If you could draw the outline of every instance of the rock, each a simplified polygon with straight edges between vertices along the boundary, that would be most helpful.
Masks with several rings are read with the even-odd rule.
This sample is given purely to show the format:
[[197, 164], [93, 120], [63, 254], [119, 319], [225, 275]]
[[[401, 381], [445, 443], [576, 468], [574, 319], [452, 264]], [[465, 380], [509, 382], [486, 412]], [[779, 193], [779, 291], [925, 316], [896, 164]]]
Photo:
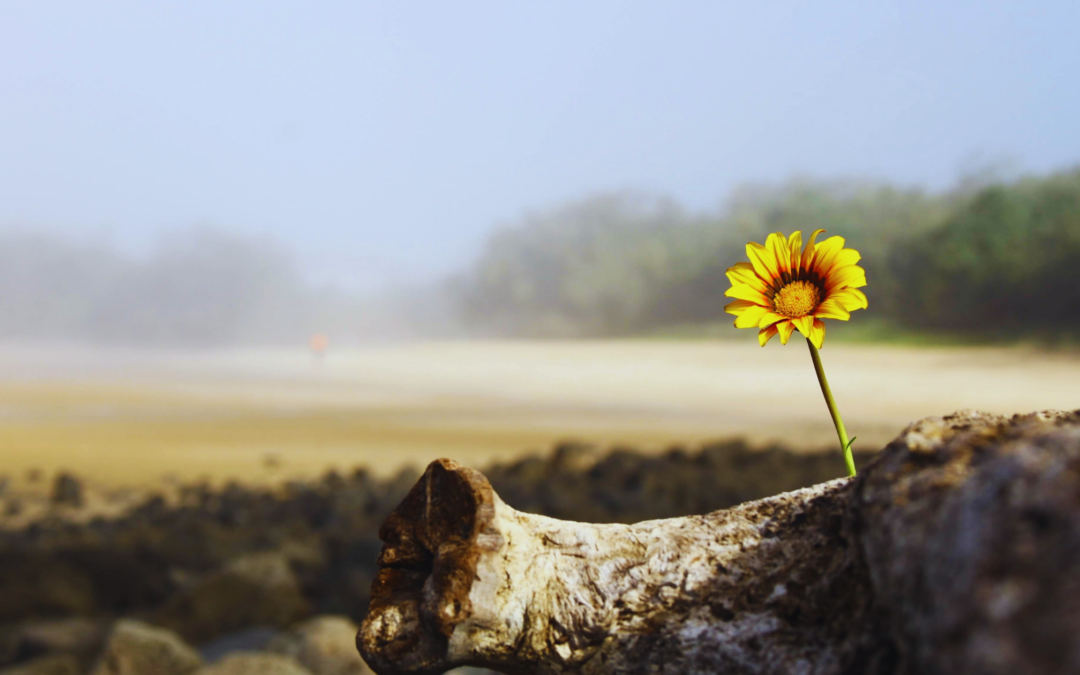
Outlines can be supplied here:
[[359, 655], [355, 646], [355, 637], [359, 627], [346, 617], [334, 616], [318, 616], [293, 627], [270, 642], [266, 650], [292, 657], [315, 675], [363, 675], [371, 672]]
[[103, 652], [90, 675], [186, 675], [204, 664], [199, 654], [172, 632], [130, 620], [121, 620], [116, 623]]
[[972, 412], [924, 420], [909, 427], [860, 478], [853, 493], [851, 513], [871, 575], [876, 597], [886, 612], [908, 674], [978, 673], [987, 675], [1021, 673], [1060, 674], [1080, 672], [1080, 411], [1072, 413], [1048, 412], [1009, 418]]
[[265, 627], [255, 627], [242, 630], [219, 638], [209, 643], [200, 644], [199, 650], [204, 660], [208, 663], [213, 663], [230, 654], [243, 651], [264, 651], [269, 643], [281, 633], [277, 630]]
[[79, 662], [73, 655], [57, 654], [42, 657], [11, 667], [0, 670], [0, 675], [79, 675], [83, 672]]
[[303, 667], [294, 659], [283, 655], [253, 652], [242, 652], [227, 656], [218, 662], [198, 670], [193, 675], [313, 675]]
[[12, 517], [20, 515], [22, 513], [23, 509], [22, 501], [15, 497], [10, 497], [5, 501], [3, 509], [3, 516]]
[[84, 502], [84, 494], [82, 482], [78, 478], [71, 474], [66, 472], [61, 472], [54, 480], [51, 498], [52, 503], [56, 505], [73, 507], [77, 508], [82, 506]]
[[563, 441], [555, 445], [549, 463], [554, 471], [565, 472], [579, 472], [587, 470], [601, 460], [601, 454], [598, 448], [591, 444], [572, 441]]
[[9, 550], [0, 549], [0, 622], [20, 622], [31, 619], [59, 616], [82, 616], [93, 615], [100, 607], [91, 571], [65, 557], [52, 555], [47, 551], [22, 547]]
[[[753, 449], [740, 440], [705, 445], [695, 454], [676, 447], [661, 455], [644, 454], [628, 449], [614, 449], [602, 457], [587, 445], [570, 442], [560, 443], [549, 457], [532, 456], [486, 468], [485, 474], [508, 505], [520, 510], [574, 521], [603, 523], [612, 522], [632, 523], [651, 519], [705, 513], [829, 480], [843, 474], [842, 461], [833, 449], [817, 453], [795, 453], [780, 447]], [[869, 462], [870, 453], [856, 453], [856, 463], [861, 466]]]
[[321, 482], [322, 486], [327, 490], [333, 492], [341, 490], [347, 486], [346, 482], [339, 472], [333, 469], [329, 469], [323, 476]]
[[80, 672], [86, 669], [101, 650], [107, 636], [109, 626], [107, 622], [80, 618], [62, 619], [27, 622], [16, 627], [6, 636], [4, 654], [0, 654], [0, 664], [7, 662], [20, 662], [31, 658], [49, 655], [65, 654], [74, 656], [82, 666]]
[[[289, 564], [314, 613], [360, 617], [366, 612], [379, 544], [378, 525], [407, 492], [418, 473], [406, 468], [392, 478], [380, 478], [364, 470], [272, 489], [234, 484], [222, 489], [203, 482], [172, 488], [168, 499], [128, 487], [103, 494], [109, 513], [92, 519], [88, 510], [97, 507], [94, 491], [83, 485], [84, 508], [43, 508], [39, 485], [24, 494], [13, 485], [0, 500], [0, 524], [0, 626], [62, 616], [157, 617], [161, 608], [188, 594], [235, 558], [270, 549], [288, 552]], [[833, 449], [820, 457], [775, 450], [762, 452], [739, 444], [705, 448], [695, 453], [641, 454], [622, 451], [602, 458], [585, 446], [563, 442], [554, 454], [519, 460], [488, 473], [510, 504], [525, 511], [594, 522], [627, 522], [710, 511], [742, 501], [804, 486], [841, 474], [843, 464]], [[257, 617], [225, 621], [211, 631], [183, 631], [194, 645], [257, 625]], [[265, 625], [284, 628], [304, 616], [299, 615]], [[176, 614], [167, 617], [170, 627], [179, 628]], [[297, 553], [300, 547], [318, 554]]]
[[22, 644], [25, 651], [41, 654], [61, 652], [66, 653], [77, 653], [87, 651], [96, 651], [101, 648], [109, 632], [107, 622], [85, 618], [76, 617], [63, 619], [39, 621], [26, 624], [20, 630]]
[[309, 607], [287, 557], [280, 552], [265, 552], [241, 556], [174, 597], [155, 615], [154, 622], [172, 629], [191, 642], [200, 643], [247, 628], [257, 626], [285, 627], [306, 615]]

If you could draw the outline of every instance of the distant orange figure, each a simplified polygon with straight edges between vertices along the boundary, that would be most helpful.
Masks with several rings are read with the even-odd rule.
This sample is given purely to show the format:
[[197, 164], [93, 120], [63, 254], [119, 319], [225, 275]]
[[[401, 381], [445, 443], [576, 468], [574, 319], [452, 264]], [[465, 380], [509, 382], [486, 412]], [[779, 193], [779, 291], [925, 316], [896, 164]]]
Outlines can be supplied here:
[[311, 336], [310, 341], [310, 347], [314, 356], [321, 359], [329, 345], [329, 340], [326, 334], [318, 333]]

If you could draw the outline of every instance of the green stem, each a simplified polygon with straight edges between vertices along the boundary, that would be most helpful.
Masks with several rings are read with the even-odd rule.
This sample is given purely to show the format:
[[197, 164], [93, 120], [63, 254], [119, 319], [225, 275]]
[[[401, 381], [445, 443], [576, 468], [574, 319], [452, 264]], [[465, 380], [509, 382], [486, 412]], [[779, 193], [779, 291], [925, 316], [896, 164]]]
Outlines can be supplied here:
[[820, 357], [819, 351], [808, 339], [807, 341], [819, 383], [837, 432], [843, 453], [849, 476], [856, 476], [856, 470], [851, 449], [851, 443], [848, 439], [847, 433], [827, 380]]

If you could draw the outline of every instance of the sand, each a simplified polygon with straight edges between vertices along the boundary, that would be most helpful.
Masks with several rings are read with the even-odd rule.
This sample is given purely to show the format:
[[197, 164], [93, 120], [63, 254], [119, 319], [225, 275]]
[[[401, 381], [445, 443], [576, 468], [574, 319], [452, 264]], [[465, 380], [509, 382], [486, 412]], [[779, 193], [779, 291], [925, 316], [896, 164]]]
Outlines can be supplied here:
[[[804, 343], [759, 348], [754, 342], [628, 340], [557, 342], [432, 342], [333, 349], [320, 361], [305, 350], [158, 351], [15, 345], [0, 346], [0, 472], [21, 481], [33, 467], [49, 475], [65, 468], [108, 486], [191, 479], [273, 481], [368, 465], [382, 475], [445, 455], [475, 466], [549, 449], [559, 439], [575, 439], [654, 450], [739, 435], [758, 445], [778, 441], [799, 449], [819, 449], [836, 441]], [[905, 348], [826, 344], [821, 356], [856, 447], [879, 448], [913, 419], [969, 408], [1005, 413], [1080, 406], [1080, 355], [1018, 348]]]

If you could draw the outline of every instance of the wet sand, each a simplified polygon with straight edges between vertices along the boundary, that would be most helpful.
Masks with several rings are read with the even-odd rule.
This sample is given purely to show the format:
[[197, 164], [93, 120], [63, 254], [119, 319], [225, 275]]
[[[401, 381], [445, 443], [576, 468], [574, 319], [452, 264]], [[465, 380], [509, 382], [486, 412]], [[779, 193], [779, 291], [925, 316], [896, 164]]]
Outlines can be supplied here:
[[[384, 474], [445, 455], [475, 465], [549, 449], [554, 442], [570, 438], [651, 450], [741, 435], [757, 445], [777, 441], [798, 449], [818, 449], [836, 442], [805, 346], [796, 340], [787, 346], [732, 342], [636, 341], [411, 343], [332, 351], [320, 362], [303, 350], [169, 352], [10, 345], [0, 348], [0, 472], [23, 481], [28, 469], [71, 470], [105, 486], [143, 484], [164, 478], [269, 481], [367, 465]], [[1080, 355], [1015, 348], [914, 348], [837, 345], [825, 346], [822, 355], [830, 382], [858, 448], [880, 447], [912, 420], [968, 407], [1003, 413], [1080, 407]]]

